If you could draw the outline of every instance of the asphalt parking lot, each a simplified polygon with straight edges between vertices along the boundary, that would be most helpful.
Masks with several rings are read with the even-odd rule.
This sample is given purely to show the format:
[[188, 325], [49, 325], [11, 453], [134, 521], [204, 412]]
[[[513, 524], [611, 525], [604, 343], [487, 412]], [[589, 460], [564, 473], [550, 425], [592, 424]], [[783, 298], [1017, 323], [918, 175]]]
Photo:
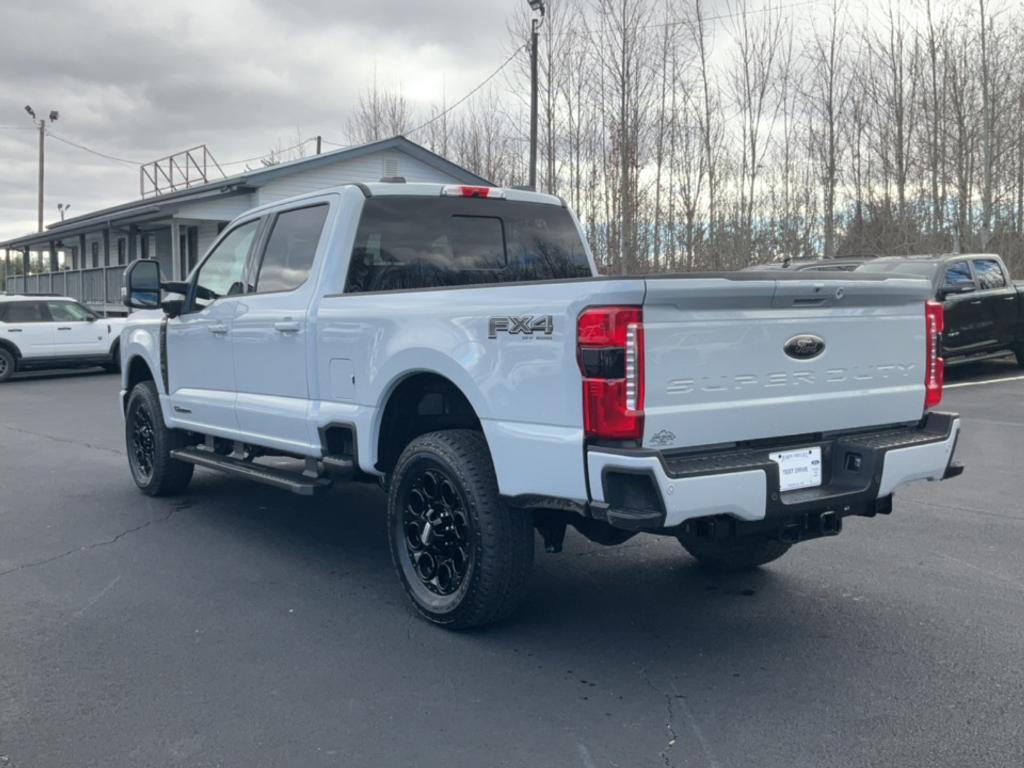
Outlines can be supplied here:
[[781, 766], [1018, 766], [1024, 764], [1024, 386], [1017, 367], [998, 363], [952, 371], [943, 407], [965, 417], [958, 457], [968, 470], [953, 482], [916, 484], [898, 493], [893, 516], [849, 520], [841, 537], [807, 543], [754, 575], [716, 576], [699, 569], [673, 540], [641, 536], [618, 548], [600, 548], [571, 533], [564, 554], [538, 556], [531, 597], [514, 621], [482, 631], [453, 635], [415, 619], [391, 567], [385, 542], [382, 493], [371, 486], [344, 487], [313, 501], [202, 471], [179, 499], [148, 499], [138, 494], [128, 474], [116, 401], [117, 377], [98, 373], [38, 374], [0, 386], [0, 768], [64, 766], [582, 766]]

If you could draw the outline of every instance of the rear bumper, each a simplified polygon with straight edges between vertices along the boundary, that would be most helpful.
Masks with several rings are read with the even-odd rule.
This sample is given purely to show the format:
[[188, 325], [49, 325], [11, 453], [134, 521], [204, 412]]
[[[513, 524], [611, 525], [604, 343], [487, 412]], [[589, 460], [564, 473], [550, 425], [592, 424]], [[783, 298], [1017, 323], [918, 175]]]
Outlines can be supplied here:
[[[592, 447], [586, 453], [592, 513], [615, 526], [632, 530], [656, 530], [676, 527], [694, 519], [724, 515], [735, 520], [750, 522], [796, 519], [803, 515], [827, 512], [838, 518], [853, 514], [868, 515], [891, 510], [891, 494], [899, 485], [919, 479], [938, 480], [961, 473], [962, 468], [951, 464], [961, 424], [957, 414], [930, 413], [917, 425], [866, 432], [826, 435], [820, 439], [694, 454], [675, 454], [639, 449], [626, 450]], [[822, 447], [822, 486], [780, 493], [778, 466], [767, 457], [773, 451], [814, 445]]]

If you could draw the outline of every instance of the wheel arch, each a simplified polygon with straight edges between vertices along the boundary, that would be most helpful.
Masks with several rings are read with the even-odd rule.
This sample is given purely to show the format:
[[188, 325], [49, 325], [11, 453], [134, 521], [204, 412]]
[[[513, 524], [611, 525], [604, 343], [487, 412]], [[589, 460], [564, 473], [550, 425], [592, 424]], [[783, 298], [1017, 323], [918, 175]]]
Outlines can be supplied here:
[[7, 339], [0, 339], [0, 348], [3, 348], [9, 351], [15, 358], [16, 362], [21, 360], [22, 356], [19, 348], [15, 343]]
[[420, 369], [407, 372], [391, 382], [384, 392], [378, 418], [373, 430], [375, 466], [379, 471], [388, 472], [394, 467], [402, 451], [413, 439], [428, 432], [446, 429], [469, 429], [483, 433], [480, 417], [466, 393], [451, 379], [433, 370]]
[[122, 406], [122, 412], [126, 411], [128, 398], [131, 392], [139, 383], [150, 380], [156, 383], [157, 379], [148, 362], [143, 355], [135, 354], [128, 360], [122, 361], [123, 367], [123, 374], [125, 385]]

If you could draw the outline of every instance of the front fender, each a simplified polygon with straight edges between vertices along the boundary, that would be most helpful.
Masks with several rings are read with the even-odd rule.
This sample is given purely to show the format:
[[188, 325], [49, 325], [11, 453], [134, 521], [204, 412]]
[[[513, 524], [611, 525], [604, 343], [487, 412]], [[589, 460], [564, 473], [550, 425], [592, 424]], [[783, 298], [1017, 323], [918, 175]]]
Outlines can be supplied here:
[[120, 339], [122, 391], [127, 392], [133, 375], [133, 366], [137, 366], [139, 360], [145, 363], [151, 373], [159, 394], [167, 395], [161, 374], [160, 335], [160, 325], [148, 326], [128, 327], [123, 330]]

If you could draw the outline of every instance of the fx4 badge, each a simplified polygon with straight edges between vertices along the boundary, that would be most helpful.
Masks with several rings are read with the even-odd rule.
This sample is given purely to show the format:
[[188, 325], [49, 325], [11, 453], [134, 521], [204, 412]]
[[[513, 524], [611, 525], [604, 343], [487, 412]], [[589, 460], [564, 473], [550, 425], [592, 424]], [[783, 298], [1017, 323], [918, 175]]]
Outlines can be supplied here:
[[513, 316], [493, 317], [489, 318], [489, 339], [496, 339], [499, 333], [506, 333], [512, 335], [521, 335], [528, 338], [550, 338], [553, 332], [553, 317], [549, 315], [534, 316], [528, 315], [524, 316]]

